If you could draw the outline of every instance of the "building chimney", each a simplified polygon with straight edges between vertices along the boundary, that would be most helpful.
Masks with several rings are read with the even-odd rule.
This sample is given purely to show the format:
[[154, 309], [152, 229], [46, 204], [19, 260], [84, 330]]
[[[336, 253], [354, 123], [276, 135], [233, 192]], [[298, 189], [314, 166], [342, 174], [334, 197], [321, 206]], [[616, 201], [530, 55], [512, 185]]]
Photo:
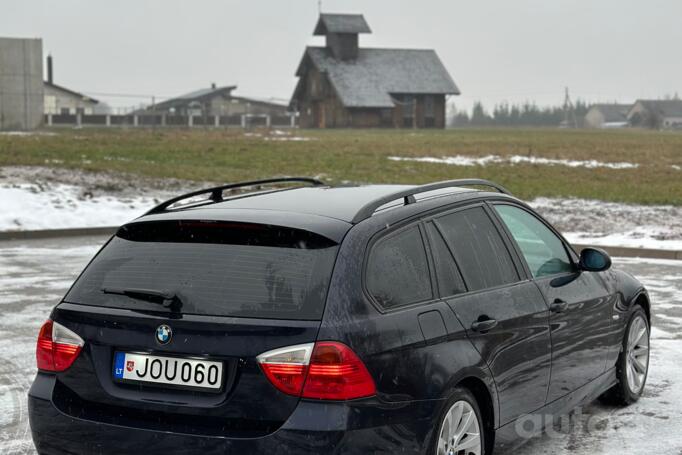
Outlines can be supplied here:
[[48, 54], [47, 61], [47, 80], [50, 85], [54, 84], [53, 83], [53, 60], [51, 54]]

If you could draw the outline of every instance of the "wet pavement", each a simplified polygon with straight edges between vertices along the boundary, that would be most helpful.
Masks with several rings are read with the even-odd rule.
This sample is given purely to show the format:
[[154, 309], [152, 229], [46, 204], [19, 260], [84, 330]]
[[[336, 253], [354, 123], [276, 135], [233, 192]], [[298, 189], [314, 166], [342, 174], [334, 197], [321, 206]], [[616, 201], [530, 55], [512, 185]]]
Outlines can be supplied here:
[[[654, 314], [651, 371], [644, 398], [629, 408], [613, 408], [594, 403], [586, 407], [563, 428], [559, 428], [535, 439], [513, 453], [525, 455], [582, 453], [587, 452], [604, 455], [633, 453], [682, 454], [682, 409], [678, 406], [682, 401], [682, 274], [682, 261], [615, 258], [614, 265], [635, 275], [647, 285], [652, 297]], [[0, 454], [21, 454], [34, 453], [26, 411], [26, 394], [35, 373], [35, 340], [39, 328], [78, 274], [106, 239], [97, 237], [0, 243], [0, 351], [2, 355], [0, 363]]]

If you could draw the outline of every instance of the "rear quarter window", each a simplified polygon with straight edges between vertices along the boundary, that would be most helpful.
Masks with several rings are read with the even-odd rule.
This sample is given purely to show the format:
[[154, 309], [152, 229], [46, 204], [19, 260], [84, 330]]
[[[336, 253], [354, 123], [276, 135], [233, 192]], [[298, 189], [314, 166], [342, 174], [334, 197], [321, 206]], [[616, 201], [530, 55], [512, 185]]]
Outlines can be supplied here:
[[107, 292], [103, 290], [152, 290], [176, 295], [181, 302], [181, 313], [260, 318], [316, 320], [321, 318], [338, 246], [332, 241], [316, 234], [301, 230], [254, 224], [188, 221], [174, 222], [137, 223], [124, 227], [95, 258], [76, 282], [65, 298], [67, 302], [107, 307], [167, 311], [172, 311], [152, 299], [138, 298]]
[[386, 309], [390, 309], [428, 300], [433, 297], [427, 258], [423, 241], [419, 228], [415, 226], [398, 232], [380, 240], [374, 245], [370, 253], [366, 269], [366, 283], [367, 289], [377, 303]]

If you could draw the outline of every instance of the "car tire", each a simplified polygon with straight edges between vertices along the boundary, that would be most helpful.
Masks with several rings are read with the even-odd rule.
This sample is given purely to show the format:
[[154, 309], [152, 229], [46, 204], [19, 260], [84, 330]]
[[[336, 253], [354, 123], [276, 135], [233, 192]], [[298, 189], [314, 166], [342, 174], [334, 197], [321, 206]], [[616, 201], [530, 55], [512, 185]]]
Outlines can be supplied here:
[[[649, 350], [650, 342], [650, 328], [647, 316], [643, 308], [638, 304], [633, 309], [624, 334], [621, 349], [616, 366], [616, 374], [618, 383], [600, 397], [601, 401], [607, 404], [625, 406], [636, 402], [643, 393], [648, 375], [650, 354]], [[638, 338], [643, 329], [644, 335]]]
[[[486, 429], [477, 400], [469, 390], [457, 387], [443, 409], [436, 423], [427, 455], [446, 455], [450, 453], [460, 453], [485, 455], [487, 451], [487, 440]], [[450, 451], [454, 446], [454, 450]]]

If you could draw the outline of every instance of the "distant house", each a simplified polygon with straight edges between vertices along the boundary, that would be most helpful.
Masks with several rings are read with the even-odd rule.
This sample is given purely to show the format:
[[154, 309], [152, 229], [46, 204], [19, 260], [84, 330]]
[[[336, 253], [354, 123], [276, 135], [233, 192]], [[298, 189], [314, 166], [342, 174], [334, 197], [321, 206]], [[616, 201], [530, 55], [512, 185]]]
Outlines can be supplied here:
[[87, 114], [91, 114], [95, 113], [99, 101], [81, 93], [63, 87], [54, 83], [53, 78], [53, 61], [51, 56], [47, 56], [47, 81], [44, 82], [43, 87], [44, 114], [64, 115]]
[[682, 128], [682, 100], [677, 99], [671, 100], [638, 100], [628, 112], [628, 119], [631, 125], [638, 127], [661, 129], [677, 129]]
[[622, 104], [596, 104], [591, 106], [586, 115], [585, 115], [584, 126], [588, 128], [623, 128], [629, 126], [627, 115], [632, 105]]
[[218, 87], [213, 83], [210, 88], [201, 89], [146, 107], [146, 111], [161, 112], [171, 114], [199, 116], [259, 115], [282, 116], [287, 115], [287, 104], [283, 102], [277, 102], [270, 100], [237, 96], [231, 94], [238, 87], [234, 85]]
[[446, 95], [459, 95], [460, 91], [434, 50], [359, 48], [359, 34], [372, 32], [362, 15], [334, 14], [321, 14], [313, 34], [326, 37], [326, 47], [307, 47], [296, 72], [299, 79], [289, 106], [300, 113], [299, 126], [309, 128], [352, 127], [443, 128], [445, 124]]

